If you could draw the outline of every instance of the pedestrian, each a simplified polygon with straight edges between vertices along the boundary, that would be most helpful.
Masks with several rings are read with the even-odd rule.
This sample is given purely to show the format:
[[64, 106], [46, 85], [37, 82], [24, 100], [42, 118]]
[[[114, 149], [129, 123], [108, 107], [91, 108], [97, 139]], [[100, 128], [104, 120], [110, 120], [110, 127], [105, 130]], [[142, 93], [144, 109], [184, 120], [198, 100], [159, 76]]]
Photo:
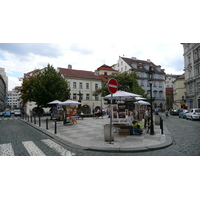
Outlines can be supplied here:
[[144, 121], [144, 128], [146, 128], [147, 123], [149, 126], [149, 123], [151, 116], [150, 106], [148, 106], [145, 112]]
[[133, 129], [135, 134], [137, 135], [141, 135], [143, 132], [143, 126], [135, 120], [133, 120], [132, 124], [133, 122]]
[[170, 116], [169, 115], [169, 112], [166, 108], [165, 113], [166, 117]]

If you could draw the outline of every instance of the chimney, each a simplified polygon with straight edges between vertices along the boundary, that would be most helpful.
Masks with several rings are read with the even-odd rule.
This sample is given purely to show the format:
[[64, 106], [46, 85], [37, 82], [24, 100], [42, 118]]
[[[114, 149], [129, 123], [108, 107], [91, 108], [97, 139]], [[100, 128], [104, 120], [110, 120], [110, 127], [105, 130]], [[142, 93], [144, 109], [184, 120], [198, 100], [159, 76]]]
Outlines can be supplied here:
[[152, 61], [150, 59], [146, 59], [148, 60], [146, 61], [150, 63]]
[[68, 67], [68, 69], [72, 69], [72, 65], [69, 64]]
[[137, 58], [136, 57], [132, 57], [132, 60], [137, 60]]

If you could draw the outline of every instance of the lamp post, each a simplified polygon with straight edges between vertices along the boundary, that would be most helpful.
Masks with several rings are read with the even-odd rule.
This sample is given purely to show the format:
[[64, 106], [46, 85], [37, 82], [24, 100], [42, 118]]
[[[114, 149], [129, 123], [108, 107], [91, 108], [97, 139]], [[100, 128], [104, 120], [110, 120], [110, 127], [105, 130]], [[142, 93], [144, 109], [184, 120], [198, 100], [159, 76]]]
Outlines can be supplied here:
[[148, 81], [150, 85], [150, 98], [151, 112], [151, 122], [150, 131], [150, 135], [154, 135], [154, 129], [153, 114], [153, 108], [152, 93], [152, 86], [154, 74], [155, 73], [151, 66], [150, 66], [148, 71], [145, 73], [147, 73]]

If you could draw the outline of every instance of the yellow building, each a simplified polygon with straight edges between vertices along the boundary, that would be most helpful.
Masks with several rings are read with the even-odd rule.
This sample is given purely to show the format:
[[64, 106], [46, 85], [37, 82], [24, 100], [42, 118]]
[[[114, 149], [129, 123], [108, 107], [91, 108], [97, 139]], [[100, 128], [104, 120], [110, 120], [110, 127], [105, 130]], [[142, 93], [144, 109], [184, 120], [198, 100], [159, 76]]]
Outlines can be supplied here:
[[178, 110], [176, 109], [184, 108], [186, 105], [187, 107], [185, 99], [186, 89], [184, 84], [185, 78], [185, 74], [180, 75], [182, 76], [176, 77], [178, 78], [174, 81], [173, 90], [174, 98], [173, 109]]

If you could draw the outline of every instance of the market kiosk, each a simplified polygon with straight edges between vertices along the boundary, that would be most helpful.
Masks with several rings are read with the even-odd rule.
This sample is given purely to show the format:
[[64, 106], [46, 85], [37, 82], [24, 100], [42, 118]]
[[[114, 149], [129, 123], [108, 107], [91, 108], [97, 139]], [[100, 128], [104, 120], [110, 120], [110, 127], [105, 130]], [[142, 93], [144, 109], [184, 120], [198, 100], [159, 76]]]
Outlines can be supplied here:
[[133, 133], [133, 128], [132, 124], [133, 116], [130, 115], [131, 111], [128, 109], [126, 104], [113, 104], [111, 110], [112, 108], [112, 124], [115, 129], [115, 131], [119, 133], [119, 135], [132, 135]]

